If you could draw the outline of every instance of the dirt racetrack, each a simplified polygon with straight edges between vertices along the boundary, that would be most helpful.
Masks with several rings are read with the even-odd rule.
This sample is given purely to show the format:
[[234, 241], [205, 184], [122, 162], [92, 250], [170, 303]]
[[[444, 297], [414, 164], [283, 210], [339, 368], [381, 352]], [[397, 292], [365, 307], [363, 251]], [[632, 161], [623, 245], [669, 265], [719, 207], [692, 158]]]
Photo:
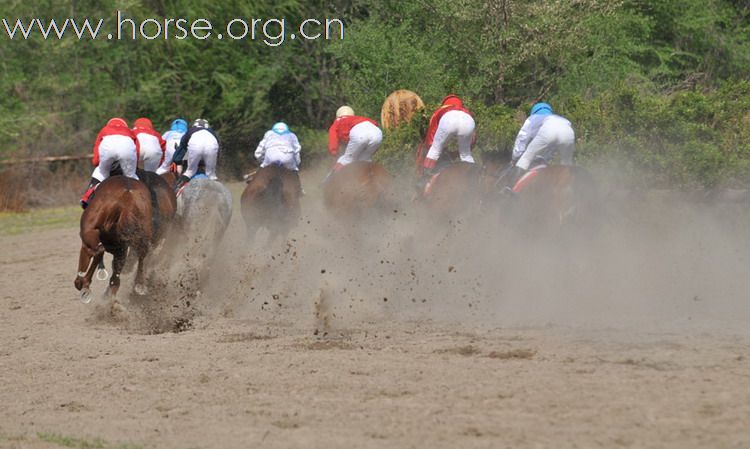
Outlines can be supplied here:
[[[168, 285], [145, 299], [130, 298], [126, 273], [120, 303], [81, 304], [73, 287], [79, 243], [75, 221], [52, 229], [0, 236], [0, 448], [217, 448], [280, 447], [319, 448], [385, 447], [464, 448], [750, 448], [750, 247], [746, 205], [717, 209], [666, 200], [638, 201], [637, 212], [618, 217], [597, 235], [577, 235], [571, 242], [523, 240], [506, 228], [477, 223], [447, 231], [410, 225], [401, 210], [376, 225], [350, 230], [324, 220], [318, 191], [311, 185], [303, 203], [305, 216], [288, 243], [269, 248], [247, 242], [237, 212], [221, 247], [223, 261], [212, 263], [207, 285], [187, 296]], [[162, 305], [154, 319], [143, 301]]]

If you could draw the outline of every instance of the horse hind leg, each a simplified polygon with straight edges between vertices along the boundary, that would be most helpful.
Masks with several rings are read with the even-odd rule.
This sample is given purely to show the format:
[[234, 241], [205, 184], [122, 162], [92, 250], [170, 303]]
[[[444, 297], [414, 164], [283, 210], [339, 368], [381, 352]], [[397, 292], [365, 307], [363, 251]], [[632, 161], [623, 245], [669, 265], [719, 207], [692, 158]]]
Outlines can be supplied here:
[[127, 252], [127, 247], [123, 248], [120, 248], [113, 252], [113, 260], [112, 264], [113, 270], [109, 283], [109, 286], [106, 294], [111, 297], [115, 297], [120, 287], [120, 277], [126, 260]]
[[144, 282], [144, 260], [146, 256], [146, 251], [138, 251], [138, 261], [135, 282], [134, 287], [134, 291], [137, 295], [142, 296], [147, 295], [148, 291], [147, 287]]
[[77, 290], [81, 291], [81, 301], [85, 303], [91, 302], [92, 298], [90, 287], [95, 269], [103, 259], [103, 252], [99, 252], [92, 257], [89, 252], [85, 247], [82, 247], [79, 258], [78, 272], [74, 284]]

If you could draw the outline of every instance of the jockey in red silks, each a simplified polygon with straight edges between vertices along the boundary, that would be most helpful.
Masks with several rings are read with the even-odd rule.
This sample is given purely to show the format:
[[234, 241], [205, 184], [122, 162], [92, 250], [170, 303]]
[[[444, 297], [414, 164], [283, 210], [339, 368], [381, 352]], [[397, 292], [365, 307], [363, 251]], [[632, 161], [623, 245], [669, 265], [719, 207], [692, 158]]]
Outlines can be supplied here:
[[329, 129], [328, 150], [332, 157], [339, 156], [341, 146], [346, 144], [344, 154], [339, 157], [330, 174], [355, 161], [371, 161], [373, 155], [381, 145], [383, 137], [382, 132], [375, 121], [369, 118], [354, 115], [353, 109], [348, 106], [342, 106], [337, 111], [335, 120]]
[[157, 170], [162, 163], [164, 158], [166, 143], [160, 134], [155, 130], [151, 121], [146, 118], [138, 118], [134, 123], [133, 133], [138, 141], [140, 154], [139, 158], [143, 163], [144, 170], [154, 172]]
[[[464, 107], [462, 100], [456, 95], [451, 94], [444, 98], [440, 107], [432, 115], [426, 136], [418, 152], [417, 159], [418, 167], [422, 174], [420, 185], [426, 184], [435, 172], [435, 167], [445, 145], [451, 137], [455, 137], [458, 142], [459, 152], [461, 161], [471, 163], [475, 162], [471, 153], [471, 149], [475, 138], [475, 123], [472, 113]], [[428, 148], [426, 156], [422, 153]]]
[[137, 180], [136, 170], [139, 150], [138, 141], [123, 118], [112, 118], [98, 134], [93, 149], [92, 163], [95, 167], [88, 187], [80, 201], [84, 210], [88, 205], [89, 200], [97, 185], [109, 177], [112, 164], [118, 162], [124, 175]]

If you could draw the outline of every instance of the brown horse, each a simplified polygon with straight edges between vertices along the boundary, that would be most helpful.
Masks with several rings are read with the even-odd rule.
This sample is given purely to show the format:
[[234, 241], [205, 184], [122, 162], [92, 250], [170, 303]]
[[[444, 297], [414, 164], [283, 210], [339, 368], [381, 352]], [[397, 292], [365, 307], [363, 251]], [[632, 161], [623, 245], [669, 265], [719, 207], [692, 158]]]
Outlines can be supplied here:
[[481, 191], [482, 169], [480, 165], [464, 162], [454, 162], [447, 165], [431, 178], [423, 192], [419, 192], [420, 196], [420, 202], [426, 206], [433, 213], [452, 219], [474, 210], [480, 205]]
[[354, 219], [361, 218], [364, 214], [377, 208], [390, 206], [392, 190], [392, 178], [382, 165], [374, 162], [358, 161], [345, 166], [330, 176], [323, 189], [325, 206], [336, 217], [342, 219]]
[[86, 302], [90, 301], [90, 284], [95, 269], [103, 257], [105, 251], [114, 255], [113, 272], [110, 279], [108, 293], [114, 297], [120, 287], [120, 275], [130, 248], [138, 255], [138, 264], [135, 282], [136, 293], [142, 294], [146, 292], [143, 282], [143, 262], [148, 252], [153, 236], [152, 209], [152, 199], [149, 190], [144, 183], [122, 176], [113, 176], [101, 183], [93, 199], [82, 215], [80, 223], [80, 236], [82, 241], [77, 276], [73, 285], [82, 293], [81, 299]]
[[171, 171], [169, 171], [159, 175], [166, 183], [167, 183], [170, 188], [174, 189], [175, 186], [179, 175], [175, 172]]
[[485, 204], [498, 206], [499, 213], [505, 218], [511, 218], [530, 231], [536, 232], [543, 228], [561, 228], [570, 225], [596, 225], [600, 203], [596, 182], [590, 173], [580, 166], [542, 165], [534, 167], [517, 181], [513, 188], [513, 194], [509, 195], [504, 191], [505, 185], [504, 178], [510, 168], [508, 161], [495, 157], [487, 157], [485, 161], [482, 188]]
[[277, 166], [270, 166], [259, 169], [248, 183], [241, 197], [241, 210], [247, 229], [249, 237], [253, 239], [258, 229], [265, 227], [271, 234], [267, 243], [271, 243], [276, 237], [285, 238], [288, 233], [301, 215], [300, 198], [302, 190], [298, 172], [290, 170]]
[[594, 209], [597, 205], [598, 190], [590, 173], [582, 167], [576, 166], [553, 165], [534, 168], [519, 180], [513, 188], [517, 200], [523, 207], [523, 212], [527, 220], [547, 225], [562, 226], [574, 224], [579, 225], [585, 221], [594, 218]]

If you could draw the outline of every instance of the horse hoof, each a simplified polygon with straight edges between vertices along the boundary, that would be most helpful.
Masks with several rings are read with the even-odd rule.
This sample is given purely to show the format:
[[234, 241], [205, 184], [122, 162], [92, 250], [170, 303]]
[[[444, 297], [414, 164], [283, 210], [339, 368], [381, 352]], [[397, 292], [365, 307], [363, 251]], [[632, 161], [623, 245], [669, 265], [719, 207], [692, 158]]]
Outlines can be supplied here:
[[106, 280], [109, 276], [109, 275], [107, 271], [105, 268], [100, 268], [102, 269], [97, 270], [96, 277], [97, 280], [102, 281]]
[[103, 295], [103, 299], [106, 300], [113, 299], [116, 297], [119, 287], [115, 287], [111, 286], [110, 287], [106, 289]]
[[81, 291], [81, 295], [80, 298], [81, 302], [85, 304], [89, 304], [93, 299], [93, 295], [90, 289], [86, 288]]
[[146, 295], [148, 291], [147, 287], [145, 285], [137, 284], [134, 286], [134, 290], [137, 295], [142, 296]]

